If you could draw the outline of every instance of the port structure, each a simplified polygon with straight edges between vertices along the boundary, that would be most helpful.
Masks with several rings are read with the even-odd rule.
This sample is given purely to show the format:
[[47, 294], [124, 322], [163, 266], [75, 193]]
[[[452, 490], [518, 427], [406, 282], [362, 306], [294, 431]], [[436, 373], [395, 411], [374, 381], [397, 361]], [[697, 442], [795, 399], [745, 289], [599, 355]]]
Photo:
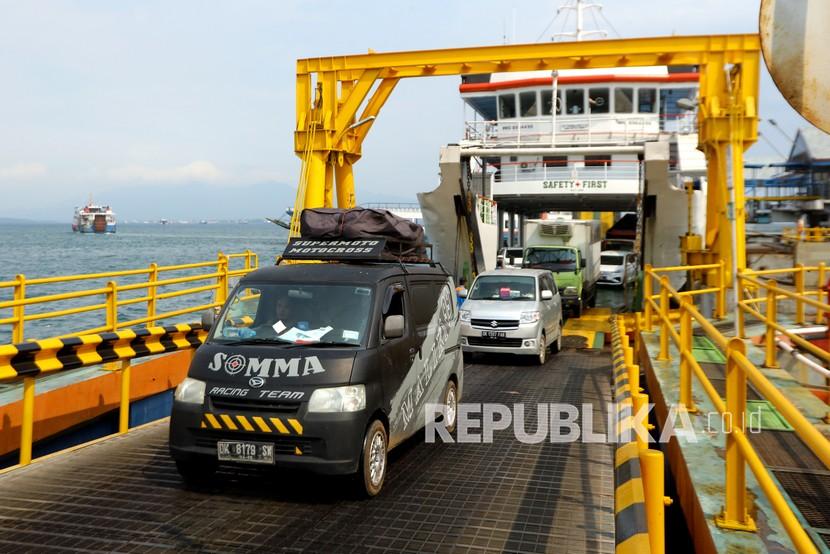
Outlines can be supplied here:
[[746, 267], [745, 242], [743, 152], [757, 140], [760, 40], [757, 34], [685, 36], [495, 46], [368, 54], [301, 59], [297, 61], [295, 151], [303, 162], [291, 230], [298, 233], [299, 213], [303, 208], [334, 207], [348, 208], [355, 205], [354, 164], [361, 158], [364, 139], [400, 79], [408, 78], [504, 72], [664, 65], [673, 66], [700, 66], [700, 94], [697, 108], [699, 147], [706, 156], [709, 187], [705, 236], [687, 235], [680, 244], [688, 263], [712, 263], [723, 259], [726, 265], [728, 282], [733, 283], [736, 271]]
[[[594, 421], [605, 420], [604, 401], [615, 399], [617, 444], [521, 445], [508, 439], [490, 448], [412, 443], [393, 465], [389, 489], [371, 503], [340, 498], [329, 480], [314, 488], [305, 477], [225, 476], [212, 495], [181, 489], [166, 451], [165, 420], [128, 432], [136, 381], [148, 375], [173, 387], [184, 375], [192, 352], [204, 336], [197, 327], [154, 328], [155, 321], [173, 313], [195, 313], [202, 305], [166, 313], [155, 304], [161, 298], [212, 291], [214, 307], [227, 297], [228, 277], [257, 267], [250, 251], [182, 267], [210, 273], [158, 280], [158, 266], [134, 271], [148, 281], [63, 294], [46, 300], [28, 295], [36, 281], [22, 276], [3, 285], [14, 289], [15, 299], [0, 305], [15, 312], [4, 323], [12, 325], [15, 345], [0, 345], [0, 380], [24, 382], [20, 416], [12, 414], [2, 439], [16, 432], [21, 464], [0, 473], [4, 518], [2, 543], [35, 549], [41, 546], [103, 550], [151, 548], [209, 550], [286, 548], [313, 551], [355, 550], [376, 544], [395, 551], [541, 551], [561, 546], [571, 551], [663, 552], [665, 547], [663, 459], [641, 432], [626, 442], [620, 438], [640, 409], [654, 402], [656, 427], [666, 429], [671, 409], [689, 414], [694, 428], [709, 439], [695, 443], [679, 433], [664, 447], [695, 548], [701, 551], [813, 551], [830, 540], [821, 510], [811, 510], [810, 501], [826, 490], [830, 460], [827, 405], [799, 374], [784, 374], [782, 350], [801, 357], [801, 371], [828, 377], [829, 353], [813, 347], [793, 327], [822, 323], [828, 313], [825, 264], [759, 271], [744, 270], [742, 151], [756, 139], [759, 45], [755, 34], [489, 47], [299, 60], [296, 150], [304, 162], [297, 208], [355, 205], [353, 167], [369, 129], [400, 78], [529, 70], [654, 65], [699, 65], [698, 144], [707, 156], [709, 187], [706, 236], [684, 238], [685, 263], [678, 267], [646, 267], [643, 312], [605, 318], [601, 325], [610, 342], [593, 352], [570, 349], [541, 368], [508, 367], [503, 363], [471, 363], [468, 402], [594, 403]], [[99, 409], [119, 409], [119, 436], [32, 462], [32, 447], [59, 404], [39, 395], [36, 415], [34, 380], [80, 366], [91, 368], [102, 362], [120, 362], [109, 375], [65, 388], [107, 392]], [[26, 306], [104, 294], [105, 321], [98, 328], [69, 337], [24, 342], [24, 322], [39, 320]], [[765, 430], [755, 435], [746, 419], [753, 397], [763, 397], [792, 429], [786, 433]], [[707, 288], [683, 291], [672, 288], [667, 275], [680, 272], [710, 275]], [[828, 232], [823, 229], [791, 232], [789, 239], [827, 243]], [[121, 322], [117, 307], [146, 303], [146, 314]], [[155, 294], [157, 286], [206, 281], [186, 291]], [[706, 427], [708, 413], [735, 424], [716, 433]], [[727, 290], [737, 281], [735, 311], [726, 308]], [[78, 413], [81, 395], [63, 394]], [[229, 271], [228, 262], [238, 255], [246, 266]], [[147, 292], [138, 298], [122, 298], [127, 289]], [[821, 362], [810, 366], [793, 346]], [[794, 305], [793, 320], [778, 304]], [[770, 278], [793, 281], [793, 290]], [[130, 329], [140, 324], [152, 330], [140, 333]], [[804, 481], [812, 484], [813, 497], [805, 493]]]

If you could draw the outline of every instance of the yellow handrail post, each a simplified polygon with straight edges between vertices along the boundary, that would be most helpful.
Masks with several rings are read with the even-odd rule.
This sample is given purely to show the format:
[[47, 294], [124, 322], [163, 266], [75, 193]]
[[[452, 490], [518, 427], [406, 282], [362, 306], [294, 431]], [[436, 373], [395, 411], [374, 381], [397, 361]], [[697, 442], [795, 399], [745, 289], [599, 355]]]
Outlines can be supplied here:
[[641, 339], [640, 331], [642, 330], [642, 316], [641, 312], [635, 312], [634, 315], [635, 322], [634, 329], [633, 334], [634, 332], [634, 355], [633, 357], [635, 362], [639, 362], [640, 341]]
[[679, 347], [680, 353], [680, 403], [688, 412], [692, 412], [696, 411], [692, 396], [692, 371], [686, 354], [691, 355], [693, 346], [692, 329], [692, 318], [690, 313], [687, 308], [687, 304], [691, 301], [687, 298], [682, 301], [680, 309], [680, 343]]
[[644, 316], [645, 320], [644, 329], [650, 332], [652, 329], [652, 313], [651, 298], [653, 294], [652, 272], [652, 268], [651, 264], [645, 264], [644, 281], [643, 283], [644, 287], [643, 300], [644, 298]]
[[[818, 302], [823, 302], [824, 292], [823, 288], [825, 284], [825, 271], [826, 267], [824, 262], [819, 262], [818, 267], [817, 298]], [[824, 313], [822, 309], [817, 309], [816, 318], [816, 323], [819, 324], [823, 323]]]
[[721, 258], [718, 274], [718, 290], [716, 299], [715, 316], [716, 319], [723, 319], [726, 315], [726, 291], [727, 287], [726, 274], [726, 262]]
[[32, 456], [35, 391], [35, 377], [25, 377], [23, 380], [23, 394], [21, 430], [21, 441], [19, 455], [19, 461], [20, 465], [27, 465], [31, 462]]
[[803, 325], [805, 322], [805, 314], [804, 303], [801, 299], [803, 298], [805, 290], [805, 268], [803, 264], [797, 264], [795, 274], [795, 284], [796, 292], [799, 298], [796, 301], [796, 324]]
[[746, 420], [747, 375], [742, 365], [737, 362], [735, 358], [737, 353], [746, 356], [746, 344], [740, 339], [733, 337], [728, 342], [726, 354], [727, 359], [726, 370], [726, 410], [723, 415], [725, 424], [729, 428], [724, 430], [726, 434], [726, 459], [725, 506], [722, 512], [716, 519], [716, 524], [723, 528], [750, 531], [756, 531], [757, 527], [747, 511], [746, 478], [746, 459], [735, 437], [735, 430], [744, 432]]
[[768, 283], [766, 303], [767, 307], [765, 317], [766, 328], [765, 339], [765, 367], [770, 368], [778, 368], [777, 357], [777, 348], [775, 336], [775, 329], [772, 324], [776, 322], [777, 316], [777, 298], [774, 289], [777, 285], [775, 280], [770, 280]]
[[148, 281], [147, 317], [150, 318], [146, 325], [148, 327], [154, 326], [155, 322], [154, 318], [157, 311], [157, 288], [156, 283], [158, 279], [158, 264], [154, 262], [149, 265]]
[[664, 275], [660, 280], [661, 287], [660, 294], [660, 305], [659, 305], [661, 325], [660, 330], [660, 351], [657, 359], [660, 361], [667, 361], [671, 359], [669, 353], [669, 329], [670, 325], [668, 312], [669, 310], [669, 290], [668, 292], [669, 281], [668, 277]]
[[665, 506], [672, 504], [672, 499], [665, 496], [664, 481], [664, 460], [663, 453], [658, 450], [648, 449], [640, 452], [639, 458], [641, 466], [644, 497], [650, 549], [651, 554], [665, 554]]
[[244, 267], [246, 271], [246, 272], [251, 269], [251, 252], [248, 248], [245, 251], [245, 256]]
[[215, 298], [217, 303], [223, 304], [227, 298], [228, 290], [228, 258], [220, 251], [217, 256], [217, 273], [219, 273], [217, 280], [217, 288]]
[[119, 421], [119, 434], [125, 433], [129, 430], [130, 410], [130, 396], [131, 374], [131, 359], [126, 359], [121, 362], [120, 380], [120, 398]]
[[109, 331], [117, 331], [118, 327], [117, 318], [118, 320], [118, 313], [117, 284], [114, 280], [107, 283], [106, 304], [106, 326]]
[[[24, 340], [24, 332], [25, 316], [24, 305], [18, 305], [13, 308], [13, 316], [15, 320], [12, 325], [12, 343], [22, 343]], [[13, 300], [18, 301], [25, 300], [26, 279], [24, 274], [18, 274], [15, 278], [15, 282], [13, 294]]]
[[630, 392], [632, 401], [632, 430], [635, 435], [635, 440], [640, 450], [644, 451], [648, 449], [648, 440], [649, 436], [648, 429], [649, 425], [647, 419], [642, 424], [644, 425], [639, 425], [638, 415], [644, 410], [648, 418], [648, 395], [632, 389]]
[[737, 337], [742, 339], [745, 338], [745, 314], [743, 308], [743, 302], [745, 299], [745, 290], [743, 284], [743, 276], [742, 274], [743, 270], [739, 269], [736, 283], [737, 289], [736, 294], [737, 298], [736, 309], [736, 313]]

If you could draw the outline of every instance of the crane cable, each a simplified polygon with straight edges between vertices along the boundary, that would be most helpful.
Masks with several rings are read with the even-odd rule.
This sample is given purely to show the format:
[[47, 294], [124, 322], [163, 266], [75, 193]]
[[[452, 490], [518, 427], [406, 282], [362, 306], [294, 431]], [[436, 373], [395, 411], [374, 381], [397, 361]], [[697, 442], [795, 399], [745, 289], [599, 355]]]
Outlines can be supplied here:
[[301, 173], [298, 185], [297, 194], [291, 218], [289, 237], [300, 237], [300, 214], [304, 206], [310, 168], [310, 159], [316, 133], [317, 125], [315, 121], [309, 121], [309, 130], [306, 136], [306, 142], [303, 153]]

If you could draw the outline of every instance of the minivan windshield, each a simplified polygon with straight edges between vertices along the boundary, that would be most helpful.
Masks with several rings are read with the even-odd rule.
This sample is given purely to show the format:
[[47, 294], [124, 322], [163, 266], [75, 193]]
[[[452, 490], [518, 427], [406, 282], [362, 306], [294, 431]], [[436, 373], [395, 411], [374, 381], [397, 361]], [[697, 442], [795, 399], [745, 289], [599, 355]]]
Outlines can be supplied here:
[[525, 252], [524, 265], [530, 267], [541, 267], [555, 271], [575, 271], [577, 259], [575, 250], [564, 248], [560, 249], [552, 248], [539, 249], [529, 248]]
[[524, 300], [536, 300], [536, 293], [535, 278], [526, 276], [514, 276], [510, 275], [500, 276], [493, 275], [491, 276], [480, 276], [474, 283], [472, 289], [468, 295], [468, 299], [473, 300], [497, 300], [501, 301]]
[[367, 286], [339, 284], [314, 285], [300, 284], [250, 284], [237, 287], [230, 299], [221, 319], [216, 323], [211, 338], [212, 342], [224, 344], [253, 343], [265, 343], [307, 345], [361, 345], [364, 341], [371, 312], [373, 289]]
[[601, 255], [601, 265], [607, 265], [616, 266], [623, 265], [623, 257], [616, 255]]

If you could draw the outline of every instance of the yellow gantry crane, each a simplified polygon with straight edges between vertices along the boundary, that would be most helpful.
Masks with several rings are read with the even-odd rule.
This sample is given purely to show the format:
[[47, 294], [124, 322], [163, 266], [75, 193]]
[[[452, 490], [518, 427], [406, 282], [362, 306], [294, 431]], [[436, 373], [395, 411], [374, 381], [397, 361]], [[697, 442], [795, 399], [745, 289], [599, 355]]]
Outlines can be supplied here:
[[368, 54], [302, 59], [297, 61], [295, 150], [303, 162], [291, 233], [298, 234], [299, 212], [304, 208], [336, 206], [346, 208], [355, 206], [354, 164], [361, 158], [363, 143], [373, 123], [400, 79], [405, 78], [525, 71], [667, 65], [699, 66], [700, 76], [698, 107], [699, 147], [706, 155], [708, 167], [707, 223], [705, 237], [685, 236], [681, 246], [688, 263], [701, 264], [723, 259], [731, 276], [732, 268], [742, 269], [746, 267], [745, 250], [743, 152], [757, 140], [760, 41], [757, 34], [686, 36], [511, 45]]

